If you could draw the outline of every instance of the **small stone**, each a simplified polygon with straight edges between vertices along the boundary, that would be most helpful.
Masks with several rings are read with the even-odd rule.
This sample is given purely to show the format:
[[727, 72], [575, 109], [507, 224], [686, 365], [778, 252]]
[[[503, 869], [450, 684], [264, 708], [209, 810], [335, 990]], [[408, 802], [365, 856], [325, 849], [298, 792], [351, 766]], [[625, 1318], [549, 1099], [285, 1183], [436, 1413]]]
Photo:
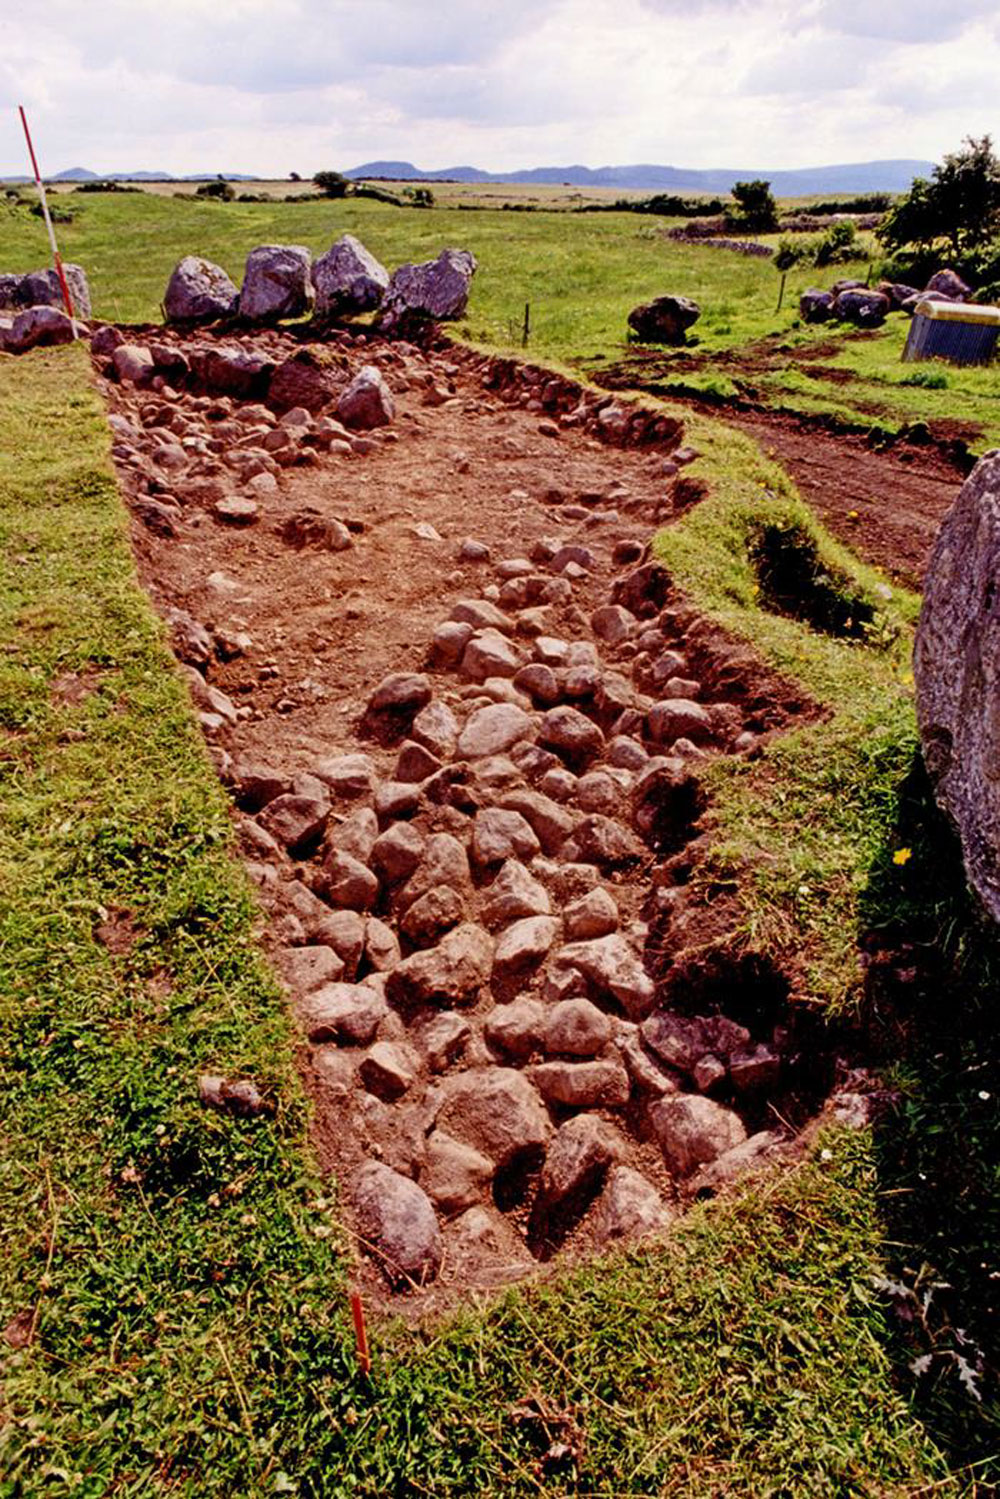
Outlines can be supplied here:
[[514, 675], [513, 684], [516, 689], [526, 694], [535, 702], [547, 707], [553, 706], [559, 701], [562, 690], [553, 669], [539, 662], [533, 662], [519, 668]]
[[441, 761], [421, 744], [413, 740], [406, 740], [400, 748], [394, 773], [396, 782], [405, 783], [419, 783], [434, 775], [441, 767]]
[[598, 1055], [611, 1039], [612, 1028], [610, 1019], [586, 998], [568, 998], [555, 1004], [548, 1012], [544, 1038], [546, 1051], [550, 1053], [589, 1057]]
[[591, 617], [591, 626], [596, 636], [612, 646], [616, 646], [629, 639], [634, 634], [638, 622], [632, 613], [620, 605], [606, 605], [596, 610]]
[[551, 749], [574, 765], [581, 764], [594, 757], [603, 748], [604, 737], [599, 727], [576, 709], [568, 706], [560, 706], [549, 710], [542, 718], [538, 734], [538, 743], [543, 747]]
[[595, 1226], [599, 1241], [607, 1243], [625, 1239], [637, 1240], [666, 1229], [671, 1216], [659, 1193], [641, 1174], [626, 1166], [618, 1165], [611, 1170], [597, 1209]]
[[455, 890], [447, 886], [441, 886], [424, 894], [410, 905], [401, 922], [401, 931], [409, 941], [420, 947], [427, 947], [437, 940], [440, 935], [460, 922], [464, 913], [463, 902]]
[[487, 629], [473, 636], [468, 643], [463, 654], [460, 667], [461, 675], [470, 681], [481, 682], [490, 677], [512, 677], [523, 663], [522, 655], [506, 636], [493, 629]]
[[553, 959], [552, 972], [555, 976], [559, 971], [573, 970], [581, 975], [597, 999], [610, 998], [617, 1002], [631, 1018], [641, 1018], [651, 1010], [655, 1001], [655, 987], [640, 960], [622, 936], [616, 933], [597, 939], [572, 943], [561, 949]]
[[[444, 703], [432, 700], [427, 706], [420, 710], [413, 721], [411, 732], [414, 741], [442, 761], [450, 759], [455, 752], [459, 731], [459, 725], [452, 710]], [[397, 773], [397, 779], [404, 779]]]
[[484, 1029], [485, 1038], [490, 1046], [521, 1062], [525, 1061], [535, 1052], [541, 1049], [545, 1020], [545, 1007], [537, 1000], [523, 998], [495, 1008], [487, 1018]]
[[533, 649], [536, 660], [546, 665], [556, 668], [566, 665], [570, 647], [566, 641], [553, 637], [542, 635], [535, 639]]
[[260, 508], [256, 500], [243, 496], [229, 496], [218, 501], [214, 507], [214, 515], [220, 522], [239, 527], [255, 524], [259, 518]]
[[397, 965], [401, 958], [401, 952], [399, 942], [391, 927], [377, 917], [369, 917], [365, 924], [364, 954], [371, 968], [379, 973], [388, 973]]
[[515, 787], [501, 796], [501, 806], [520, 815], [532, 828], [546, 854], [553, 855], [559, 852], [573, 829], [574, 824], [572, 816], [561, 806], [541, 793]]
[[722, 1083], [728, 1073], [725, 1064], [712, 1054], [707, 1054], [699, 1059], [691, 1070], [691, 1077], [699, 1092], [708, 1093]]
[[622, 1107], [628, 1102], [630, 1091], [628, 1074], [620, 1061], [565, 1062], [557, 1061], [538, 1064], [528, 1068], [528, 1076], [547, 1101], [571, 1108]]
[[405, 1007], [428, 1005], [446, 1006], [473, 1002], [488, 980], [492, 968], [493, 943], [483, 929], [467, 922], [450, 931], [436, 947], [420, 951], [405, 959], [389, 975], [388, 994], [392, 1003]]
[[511, 623], [507, 615], [493, 603], [486, 599], [464, 599], [458, 601], [451, 611], [451, 620], [469, 624], [474, 631], [492, 629], [508, 635], [511, 630]]
[[486, 866], [511, 858], [532, 858], [540, 852], [540, 845], [537, 837], [528, 822], [519, 813], [499, 808], [487, 808], [476, 813], [472, 836], [472, 852], [477, 863]]
[[551, 1133], [548, 1115], [537, 1093], [525, 1075], [514, 1069], [491, 1066], [460, 1074], [442, 1083], [442, 1102], [437, 1115], [437, 1127], [470, 1144], [492, 1161], [498, 1171], [522, 1161], [540, 1157]]
[[442, 886], [448, 886], [464, 896], [471, 892], [471, 874], [467, 855], [463, 844], [449, 833], [434, 833], [427, 839], [419, 865], [403, 889], [397, 894], [396, 905], [401, 911], [406, 909], [424, 894]]
[[472, 625], [464, 622], [446, 621], [439, 625], [433, 635], [431, 647], [431, 659], [436, 666], [453, 666], [460, 661], [467, 645], [474, 633]]
[[328, 822], [324, 846], [324, 857], [335, 850], [349, 855], [363, 864], [368, 864], [379, 831], [377, 818], [371, 808], [361, 808], [344, 817], [333, 816]]
[[618, 735], [609, 742], [605, 755], [607, 763], [611, 766], [639, 772], [649, 761], [649, 754], [638, 740], [624, 735]]
[[560, 804], [572, 801], [575, 794], [578, 778], [562, 766], [558, 765], [545, 771], [539, 783], [541, 793]]
[[635, 837], [617, 821], [601, 814], [590, 814], [577, 823], [565, 848], [567, 858], [597, 865], [604, 870], [614, 870], [634, 864], [643, 857], [643, 851]]
[[307, 994], [341, 978], [344, 971], [343, 961], [333, 949], [325, 944], [316, 943], [302, 946], [289, 946], [278, 951], [275, 956], [279, 967], [289, 989], [298, 994]]
[[369, 985], [332, 982], [320, 987], [297, 1006], [297, 1012], [311, 1042], [315, 1044], [332, 1041], [365, 1044], [371, 1041], [387, 1012], [385, 1001]]
[[783, 1139], [777, 1131], [761, 1131], [751, 1136], [740, 1144], [727, 1151], [708, 1164], [700, 1167], [687, 1182], [686, 1191], [692, 1196], [700, 1197], [716, 1193], [752, 1171], [758, 1171], [779, 1152]]
[[649, 1116], [668, 1168], [674, 1176], [682, 1178], [691, 1175], [698, 1166], [709, 1163], [746, 1140], [746, 1131], [738, 1115], [710, 1099], [700, 1095], [679, 1094], [663, 1099], [651, 1106]]
[[421, 798], [421, 789], [418, 783], [404, 783], [392, 781], [383, 783], [376, 788], [374, 798], [374, 810], [381, 823], [412, 815], [419, 809]]
[[337, 404], [337, 418], [348, 428], [354, 430], [367, 430], [391, 423], [395, 415], [395, 404], [392, 394], [379, 369], [371, 364], [362, 367], [342, 394]]
[[333, 795], [339, 799], [352, 799], [370, 794], [374, 790], [376, 771], [373, 760], [366, 754], [359, 753], [324, 759], [314, 766], [313, 773], [328, 786]]
[[562, 1124], [549, 1146], [541, 1176], [539, 1191], [541, 1203], [550, 1210], [565, 1211], [568, 1207], [578, 1210], [600, 1190], [610, 1167], [624, 1156], [625, 1145], [618, 1131], [604, 1121], [591, 1115], [579, 1115]]
[[558, 930], [558, 922], [549, 916], [534, 916], [520, 919], [504, 929], [497, 941], [494, 955], [493, 978], [502, 982], [527, 970], [537, 967], [551, 949]]
[[586, 812], [606, 814], [615, 812], [621, 800], [621, 790], [615, 782], [606, 772], [593, 771], [579, 778], [577, 787], [576, 800], [581, 809]]
[[424, 1284], [435, 1279], [441, 1264], [443, 1251], [440, 1229], [430, 1199], [415, 1182], [379, 1162], [368, 1162], [358, 1173], [353, 1184], [352, 1194], [360, 1235], [374, 1248], [387, 1279], [394, 1285], [410, 1283]]
[[260, 814], [260, 822], [270, 834], [294, 855], [302, 854], [314, 848], [318, 844], [326, 825], [330, 810], [328, 802], [312, 798], [285, 794], [272, 799]]
[[428, 1140], [426, 1160], [420, 1176], [421, 1184], [440, 1210], [449, 1214], [461, 1212], [479, 1202], [488, 1188], [493, 1176], [493, 1162], [469, 1145], [454, 1139], [442, 1130], [435, 1130]]
[[379, 889], [378, 880], [365, 865], [351, 855], [335, 850], [324, 864], [323, 881], [326, 897], [332, 905], [366, 912], [374, 905]]
[[428, 1066], [433, 1073], [438, 1074], [442, 1072], [463, 1053], [472, 1035], [470, 1024], [454, 1012], [447, 1011], [433, 1018], [422, 1030], [419, 1038], [427, 1059]]
[[689, 699], [675, 698], [661, 701], [655, 704], [648, 714], [649, 731], [652, 738], [660, 743], [669, 744], [680, 738], [687, 738], [697, 743], [711, 739], [713, 732], [711, 717], [704, 707]]
[[459, 758], [472, 759], [501, 754], [519, 741], [533, 735], [536, 720], [522, 709], [512, 704], [498, 703], [476, 709], [470, 716], [459, 737], [457, 751]]
[[489, 561], [491, 554], [490, 547], [486, 544], [472, 538], [466, 538], [461, 544], [458, 552], [459, 560], [464, 562], [477, 563]]
[[408, 1046], [389, 1042], [376, 1042], [361, 1063], [359, 1074], [366, 1088], [377, 1096], [390, 1102], [402, 1096], [413, 1085], [417, 1075], [416, 1057]]
[[377, 713], [388, 711], [399, 712], [416, 711], [424, 707], [431, 700], [432, 690], [429, 679], [424, 674], [404, 673], [394, 673], [385, 678], [371, 695], [368, 705], [370, 711]]
[[619, 914], [617, 906], [610, 894], [602, 887], [598, 887], [570, 904], [564, 912], [564, 922], [567, 939], [573, 942], [599, 938], [618, 930]]
[[520, 862], [512, 859], [505, 862], [488, 891], [482, 914], [484, 923], [493, 930], [524, 918], [550, 915], [549, 896], [544, 888]]
[[371, 861], [383, 879], [390, 884], [398, 884], [408, 879], [416, 869], [425, 851], [426, 841], [422, 834], [408, 823], [401, 822], [393, 825], [377, 838], [372, 848]]
[[693, 1076], [695, 1066], [711, 1049], [699, 1019], [691, 1019], [666, 1011], [649, 1016], [641, 1025], [641, 1034], [645, 1045], [671, 1067], [688, 1076]]

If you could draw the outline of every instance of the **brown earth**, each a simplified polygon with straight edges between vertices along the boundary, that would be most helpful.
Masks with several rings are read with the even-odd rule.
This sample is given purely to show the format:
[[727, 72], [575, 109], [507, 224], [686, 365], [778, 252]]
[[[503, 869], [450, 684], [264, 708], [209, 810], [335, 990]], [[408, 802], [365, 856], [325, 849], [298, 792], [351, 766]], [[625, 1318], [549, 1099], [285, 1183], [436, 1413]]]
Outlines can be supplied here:
[[[260, 895], [264, 938], [287, 982], [323, 1169], [338, 1178], [374, 1296], [404, 1288], [422, 1308], [536, 1272], [542, 1263], [657, 1230], [694, 1193], [713, 1190], [788, 1143], [783, 1118], [802, 1125], [823, 1096], [802, 1081], [826, 1070], [802, 1063], [784, 1008], [791, 982], [727, 952], [735, 902], [698, 915], [685, 901], [705, 809], [697, 769], [707, 755], [757, 753], [763, 740], [818, 710], [752, 654], [695, 613], [649, 556], [645, 540], [673, 507], [672, 486], [684, 483], [680, 426], [505, 361], [341, 335], [335, 371], [340, 390], [362, 364], [379, 367], [397, 404], [391, 423], [360, 434], [309, 412], [279, 418], [256, 399], [223, 396], [184, 370], [211, 343], [158, 332], [133, 338], [153, 348], [161, 373], [147, 389], [114, 379], [103, 354], [98, 359], [141, 578], [168, 625], [221, 776], [232, 792], [238, 837]], [[353, 1188], [364, 1163], [381, 1162], [422, 1192], [457, 1078], [501, 1083], [500, 1072], [522, 1078], [547, 1138], [491, 1147], [480, 1186], [455, 1203], [435, 1197], [439, 1260], [399, 1274], [396, 1243], [352, 1214]], [[500, 861], [477, 844], [483, 817], [514, 799], [526, 814], [517, 857], [541, 886], [552, 914], [550, 947], [512, 971], [485, 971], [448, 1001], [439, 987], [415, 1003], [403, 983], [412, 955], [440, 956], [449, 926], [492, 949], [505, 927], [488, 918]], [[470, 875], [438, 880], [426, 928], [409, 924], [404, 892], [371, 854], [371, 837], [405, 826], [421, 840], [445, 833], [468, 852]], [[462, 726], [492, 703], [522, 710], [526, 727], [513, 744], [485, 757], [437, 743], [429, 760], [416, 711], [428, 697]], [[596, 889], [607, 894], [628, 974], [619, 987], [570, 961], [567, 906]], [[315, 1029], [312, 1005], [340, 980], [378, 1014], [364, 1040]], [[600, 1035], [589, 1052], [562, 1051], [544, 1039], [555, 1004], [567, 996], [593, 1001]], [[571, 1122], [589, 1118], [603, 1134], [565, 1197], [553, 1198], [554, 1145]], [[475, 600], [473, 645], [497, 657], [490, 677], [432, 645], [440, 623], [468, 611]], [[712, 1114], [694, 1161], [654, 1123], [660, 1098]], [[549, 702], [574, 708], [591, 739], [585, 750], [544, 748]], [[541, 1017], [515, 1050], [497, 1040], [494, 1026], [527, 998]], [[241, 349], [275, 364], [297, 353], [293, 338], [270, 332], [241, 339]], [[444, 1060], [432, 1061], [428, 1027], [444, 1007], [465, 1036]], [[393, 674], [409, 674], [398, 709], [373, 710], [372, 695]], [[350, 790], [324, 767], [345, 754], [370, 757]], [[346, 840], [357, 859], [351, 895], [340, 893], [332, 872]], [[542, 698], [537, 669], [555, 661], [554, 694]], [[651, 1022], [681, 1035], [657, 1047]], [[376, 958], [387, 933], [402, 949]], [[487, 1151], [471, 1125], [462, 1143]], [[402, 771], [401, 750], [421, 767]]]
[[[755, 437], [765, 452], [787, 468], [807, 501], [830, 531], [860, 556], [906, 586], [919, 590], [934, 537], [972, 463], [968, 447], [982, 434], [970, 423], [938, 421], [902, 431], [893, 442], [878, 424], [885, 411], [874, 402], [864, 407], [878, 429], [873, 433], [849, 429], [832, 418], [775, 412], [753, 383], [755, 376], [800, 365], [804, 372], [840, 384], [852, 379], [851, 372], [820, 363], [839, 352], [838, 343], [820, 342], [793, 351], [771, 338], [728, 355], [664, 354], [650, 350], [632, 351], [624, 360], [594, 376], [608, 389], [646, 390], [669, 402], [675, 399], [661, 384], [662, 380], [713, 369], [736, 380], [740, 393], [734, 401], [702, 400], [694, 390], [682, 398], [687, 405], [701, 405]], [[851, 336], [860, 340], [871, 336], [863, 332]]]

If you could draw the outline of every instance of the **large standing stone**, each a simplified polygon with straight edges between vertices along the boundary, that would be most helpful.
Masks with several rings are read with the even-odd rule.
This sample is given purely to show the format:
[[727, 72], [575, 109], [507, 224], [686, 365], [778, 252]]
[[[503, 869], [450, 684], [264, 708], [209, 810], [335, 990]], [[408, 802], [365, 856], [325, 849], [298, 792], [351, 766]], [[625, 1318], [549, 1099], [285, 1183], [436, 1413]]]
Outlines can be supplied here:
[[679, 296], [665, 295], [634, 308], [628, 315], [628, 324], [640, 341], [653, 343], [684, 344], [686, 331], [700, 318], [700, 307], [693, 300]]
[[362, 367], [339, 398], [336, 415], [343, 424], [351, 429], [368, 430], [391, 423], [395, 415], [395, 403], [391, 392], [379, 369], [371, 364]]
[[478, 264], [471, 252], [449, 248], [442, 251], [436, 260], [417, 264], [405, 264], [397, 269], [390, 281], [383, 302], [380, 323], [387, 331], [402, 330], [423, 321], [437, 321], [458, 318], [466, 309], [472, 277]]
[[361, 1168], [354, 1181], [352, 1193], [360, 1234], [377, 1252], [384, 1272], [392, 1284], [425, 1283], [434, 1279], [440, 1267], [442, 1256], [442, 1241], [437, 1219], [427, 1194], [413, 1181], [379, 1162], [368, 1162]]
[[1000, 922], [1000, 589], [1000, 451], [984, 456], [964, 484], [938, 535], [927, 570], [914, 656], [918, 715], [924, 758], [938, 803], [958, 830], [968, 879], [992, 918]]
[[311, 275], [311, 255], [306, 247], [294, 245], [264, 245], [254, 249], [247, 258], [239, 305], [240, 317], [252, 322], [266, 322], [302, 316], [310, 311], [314, 296]]
[[221, 267], [200, 256], [190, 255], [183, 258], [172, 272], [164, 298], [164, 313], [168, 322], [188, 324], [207, 323], [232, 315], [236, 309], [240, 293], [235, 284]]
[[329, 250], [314, 263], [312, 273], [316, 296], [315, 317], [322, 320], [368, 311], [378, 307], [389, 284], [389, 273], [355, 236], [345, 233]]

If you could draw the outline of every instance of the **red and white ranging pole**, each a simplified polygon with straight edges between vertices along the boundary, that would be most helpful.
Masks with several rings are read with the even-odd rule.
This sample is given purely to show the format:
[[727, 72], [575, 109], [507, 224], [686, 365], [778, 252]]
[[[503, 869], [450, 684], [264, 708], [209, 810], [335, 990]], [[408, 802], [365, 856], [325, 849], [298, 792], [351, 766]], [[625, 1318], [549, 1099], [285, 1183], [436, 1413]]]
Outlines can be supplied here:
[[23, 104], [19, 109], [32, 167], [51, 247], [54, 265], [59, 281], [66, 310], [70, 318], [74, 319], [74, 309], [71, 295], [58, 248], [54, 228], [50, 216], [44, 184], [42, 180]]

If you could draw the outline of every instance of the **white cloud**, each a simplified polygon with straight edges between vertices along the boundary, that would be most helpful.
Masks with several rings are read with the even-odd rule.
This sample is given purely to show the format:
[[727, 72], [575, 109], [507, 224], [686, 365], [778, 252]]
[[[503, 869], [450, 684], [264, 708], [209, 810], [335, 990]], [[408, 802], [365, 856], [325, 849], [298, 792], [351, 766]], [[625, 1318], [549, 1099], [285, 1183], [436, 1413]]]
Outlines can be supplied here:
[[0, 63], [0, 172], [25, 170], [15, 103], [27, 104], [48, 171], [82, 163], [98, 171], [144, 167], [178, 171], [243, 170], [277, 175], [381, 157], [405, 158], [432, 169], [465, 162], [497, 170], [541, 164], [614, 164], [642, 160], [693, 166], [776, 167], [884, 156], [939, 156], [968, 134], [990, 129], [991, 82], [1000, 68], [1000, 41], [993, 0], [782, 0], [433, 0], [91, 0], [49, 0], [7, 21]]

